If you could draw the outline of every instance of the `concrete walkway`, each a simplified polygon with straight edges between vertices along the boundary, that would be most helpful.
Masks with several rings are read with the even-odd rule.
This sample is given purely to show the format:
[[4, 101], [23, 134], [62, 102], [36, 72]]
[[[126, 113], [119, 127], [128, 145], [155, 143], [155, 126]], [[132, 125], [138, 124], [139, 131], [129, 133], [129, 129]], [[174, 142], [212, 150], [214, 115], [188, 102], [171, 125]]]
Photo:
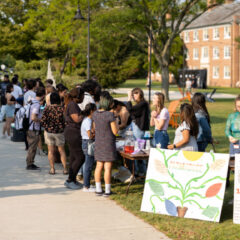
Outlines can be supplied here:
[[[48, 174], [49, 168], [47, 158], [38, 156], [36, 158], [36, 164], [41, 167], [41, 171], [25, 171], [25, 161], [26, 153], [24, 149], [24, 143], [14, 143], [6, 139], [0, 139], [0, 239], [3, 240], [102, 240], [124, 240], [144, 240], [149, 239], [154, 240], [165, 239], [169, 239], [151, 226], [121, 208], [113, 201], [101, 197], [97, 197], [92, 193], [85, 193], [80, 190], [74, 191], [67, 189], [62, 185], [67, 177], [62, 175], [62, 168], [58, 165], [56, 166], [57, 174], [53, 176]], [[3, 125], [0, 124], [0, 131]]]
[[[233, 94], [217, 93], [217, 92], [213, 95], [213, 99], [233, 99], [237, 96]], [[181, 99], [182, 97], [181, 93], [178, 91], [169, 91], [169, 96], [170, 100], [174, 100]], [[133, 89], [130, 88], [119, 88], [112, 90], [112, 91], [119, 94], [129, 94], [127, 93]], [[151, 92], [151, 99], [155, 92], [161, 91], [161, 89], [153, 88]], [[146, 90], [143, 90], [145, 98], [148, 99], [149, 91], [145, 89]], [[127, 97], [126, 97], [117, 98], [120, 100], [123, 101], [127, 101]], [[199, 92], [201, 92], [201, 89], [199, 89]]]

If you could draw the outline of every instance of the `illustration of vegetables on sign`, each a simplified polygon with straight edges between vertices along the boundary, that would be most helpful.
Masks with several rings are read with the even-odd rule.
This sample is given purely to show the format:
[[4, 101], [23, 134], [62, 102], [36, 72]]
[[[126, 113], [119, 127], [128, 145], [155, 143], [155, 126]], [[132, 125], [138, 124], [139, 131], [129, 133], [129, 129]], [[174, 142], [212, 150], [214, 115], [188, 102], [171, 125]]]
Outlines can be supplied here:
[[165, 214], [173, 216], [219, 222], [225, 190], [226, 179], [228, 167], [229, 155], [227, 154], [208, 153], [184, 151], [175, 151], [159, 149], [151, 149], [142, 203], [141, 207], [141, 211], [150, 212], [161, 214]]

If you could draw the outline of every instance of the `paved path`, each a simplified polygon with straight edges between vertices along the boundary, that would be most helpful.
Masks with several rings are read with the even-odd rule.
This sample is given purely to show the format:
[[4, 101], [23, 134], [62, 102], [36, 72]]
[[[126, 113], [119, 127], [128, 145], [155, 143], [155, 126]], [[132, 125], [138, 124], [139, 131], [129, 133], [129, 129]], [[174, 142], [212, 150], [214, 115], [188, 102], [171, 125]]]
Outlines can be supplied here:
[[[229, 99], [233, 99], [237, 96], [233, 94], [231, 94], [217, 93], [217, 92], [213, 95], [213, 99], [223, 99], [221, 98]], [[178, 91], [169, 91], [169, 94], [170, 100], [176, 100], [182, 98], [182, 96], [180, 92]], [[133, 89], [129, 88], [119, 88], [114, 90], [111, 90], [115, 92], [116, 93], [125, 94], [129, 93], [127, 92]], [[151, 92], [151, 97], [153, 96], [155, 92], [160, 91], [160, 89], [153, 88]], [[148, 98], [149, 90], [142, 90], [144, 91], [144, 95], [147, 100]], [[127, 101], [127, 97], [122, 97], [120, 98], [117, 99], [124, 101]], [[201, 92], [201, 88], [199, 91]]]
[[[110, 200], [102, 197], [97, 197], [92, 193], [85, 193], [80, 190], [74, 191], [66, 189], [63, 184], [66, 177], [62, 175], [62, 170], [61, 166], [57, 166], [57, 173], [54, 177], [48, 174], [49, 169], [48, 165], [47, 158], [38, 156], [35, 163], [41, 167], [42, 171], [30, 172], [25, 170], [25, 160], [26, 154], [23, 143], [14, 143], [6, 139], [0, 139], [0, 240], [86, 240], [141, 240], [152, 239], [150, 240], [169, 239], [149, 225], [123, 209]], [[0, 131], [3, 125], [0, 124]]]

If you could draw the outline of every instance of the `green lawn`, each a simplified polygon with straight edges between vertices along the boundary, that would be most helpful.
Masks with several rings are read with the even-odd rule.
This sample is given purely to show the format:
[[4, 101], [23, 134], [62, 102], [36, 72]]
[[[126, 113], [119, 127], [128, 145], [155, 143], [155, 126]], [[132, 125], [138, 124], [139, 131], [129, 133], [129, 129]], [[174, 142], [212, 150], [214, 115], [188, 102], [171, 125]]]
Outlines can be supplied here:
[[[132, 80], [128, 80], [124, 83], [119, 86], [119, 87], [124, 88], [132, 88], [139, 87], [143, 89], [147, 89], [146, 83], [146, 79], [130, 79]], [[240, 89], [238, 88], [217, 87], [216, 87], [208, 87], [208, 89], [200, 89], [200, 92], [213, 92], [211, 91], [215, 88], [217, 88], [217, 93], [221, 93], [236, 94], [240, 94]], [[161, 90], [161, 83], [156, 81], [152, 83], [152, 87], [154, 90], [157, 89]], [[176, 85], [170, 85], [170, 91], [178, 91], [178, 89]]]
[[[192, 239], [198, 240], [202, 239], [206, 240], [211, 239], [221, 240], [240, 239], [240, 225], [233, 224], [233, 205], [228, 205], [228, 201], [233, 198], [233, 183], [234, 175], [231, 173], [231, 186], [226, 191], [223, 208], [221, 216], [221, 223], [215, 223], [196, 220], [186, 219], [148, 213], [140, 212], [140, 208], [143, 192], [144, 182], [138, 182], [131, 186], [129, 195], [125, 196], [126, 184], [115, 182], [113, 185], [113, 191], [117, 193], [111, 197], [115, 201], [128, 210], [145, 221], [151, 224], [156, 228], [163, 232], [168, 236], [173, 239], [181, 240]], [[229, 144], [224, 132], [225, 125], [228, 114], [233, 111], [233, 100], [228, 100], [220, 99], [213, 103], [208, 103], [207, 106], [211, 116], [213, 137], [218, 140], [219, 144], [215, 146], [218, 153], [228, 153], [228, 148]], [[170, 128], [169, 131], [171, 142], [173, 141], [175, 130]], [[208, 152], [212, 147], [208, 147]]]

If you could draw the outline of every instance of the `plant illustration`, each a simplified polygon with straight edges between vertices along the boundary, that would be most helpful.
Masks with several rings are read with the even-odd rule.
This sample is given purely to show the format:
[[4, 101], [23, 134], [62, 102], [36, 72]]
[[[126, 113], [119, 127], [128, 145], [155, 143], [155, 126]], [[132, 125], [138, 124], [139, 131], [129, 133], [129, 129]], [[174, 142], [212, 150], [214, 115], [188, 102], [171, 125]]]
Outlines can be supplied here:
[[[204, 206], [197, 201], [199, 199], [205, 199], [214, 197], [219, 200], [223, 200], [217, 195], [221, 189], [222, 185], [222, 181], [225, 181], [226, 179], [219, 176], [216, 176], [204, 181], [202, 179], [206, 176], [210, 169], [209, 163], [206, 164], [206, 168], [202, 174], [191, 179], [184, 185], [177, 179], [175, 178], [174, 173], [169, 170], [169, 161], [174, 157], [178, 156], [180, 151], [178, 151], [166, 158], [165, 150], [157, 149], [162, 155], [164, 160], [164, 164], [161, 163], [163, 168], [165, 169], [161, 169], [161, 173], [169, 174], [171, 181], [165, 182], [158, 181], [154, 179], [150, 179], [146, 180], [154, 194], [150, 196], [150, 201], [154, 214], [156, 211], [156, 207], [153, 201], [154, 198], [156, 198], [160, 201], [165, 203], [165, 208], [169, 215], [175, 216], [184, 217], [188, 209], [186, 206], [186, 202], [191, 205], [194, 204], [202, 210], [202, 215], [215, 220], [218, 216], [220, 214], [220, 210], [216, 207], [207, 205], [208, 206]], [[210, 168], [218, 168], [225, 165], [221, 162], [224, 160], [215, 161], [215, 157], [213, 153], [211, 153], [213, 163]], [[169, 197], [164, 197], [165, 193], [164, 187], [170, 188], [175, 190], [176, 194]], [[179, 206], [176, 207], [172, 201], [173, 199], [179, 201]], [[206, 189], [204, 196], [197, 191], [203, 189]], [[216, 180], [220, 181], [208, 187], [211, 182]]]

